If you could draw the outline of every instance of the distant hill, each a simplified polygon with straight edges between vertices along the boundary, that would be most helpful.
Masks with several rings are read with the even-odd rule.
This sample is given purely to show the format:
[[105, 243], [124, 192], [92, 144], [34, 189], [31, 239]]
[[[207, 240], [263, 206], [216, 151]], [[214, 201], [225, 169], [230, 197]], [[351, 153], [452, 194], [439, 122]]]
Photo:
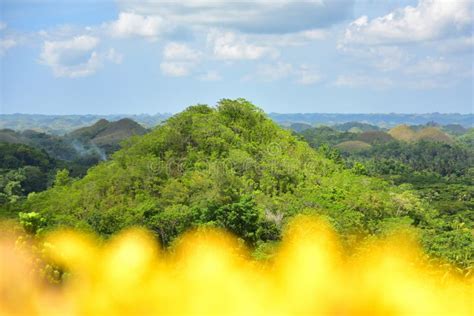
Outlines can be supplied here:
[[23, 144], [25, 143], [23, 138], [21, 134], [14, 131], [15, 130], [7, 129], [3, 129], [1, 130], [0, 131], [0, 142], [19, 144]]
[[426, 141], [433, 141], [445, 143], [452, 143], [453, 139], [439, 128], [435, 127], [428, 127], [421, 130], [416, 133], [416, 140], [419, 141], [423, 140]]
[[53, 135], [32, 130], [16, 131], [9, 129], [0, 129], [0, 142], [11, 144], [21, 144], [30, 146], [47, 152], [51, 157], [61, 160], [70, 161], [93, 157], [100, 160], [105, 160], [107, 156], [120, 148], [120, 142], [125, 139], [135, 135], [142, 135], [147, 133], [147, 129], [130, 119], [123, 119], [113, 122], [103, 119], [101, 119], [94, 124], [90, 126], [79, 128], [64, 136]]
[[442, 130], [451, 135], [453, 135], [457, 136], [466, 134], [469, 130], [469, 128], [466, 128], [458, 124], [447, 124], [449, 125], [441, 126]]
[[119, 143], [125, 139], [137, 135], [143, 135], [147, 133], [147, 129], [131, 119], [126, 118], [113, 122], [103, 119], [97, 121], [94, 125], [78, 129], [66, 135], [67, 139], [77, 140], [85, 144], [93, 144], [105, 150], [108, 154], [119, 149]]
[[379, 131], [381, 128], [377, 126], [365, 123], [357, 122], [346, 122], [348, 123], [337, 124], [331, 127], [339, 131], [346, 132], [360, 133], [370, 131]]
[[62, 137], [34, 131], [30, 130], [26, 130], [21, 132], [14, 131], [10, 129], [2, 129], [0, 132], [0, 142], [12, 144], [21, 144], [30, 146], [47, 152], [52, 158], [63, 160], [72, 160], [77, 157], [77, 153], [73, 146], [66, 140]]
[[[288, 127], [295, 123], [301, 123], [305, 125], [295, 125], [298, 129], [307, 125], [315, 126], [322, 125], [335, 125], [353, 122], [386, 128], [391, 128], [395, 126], [403, 124], [410, 125], [422, 125], [434, 123], [440, 125], [458, 125], [462, 127], [469, 128], [474, 127], [474, 114], [442, 114], [438, 113], [424, 114], [397, 114], [393, 113], [385, 114], [340, 114], [318, 113], [302, 113], [290, 114], [270, 113], [269, 117], [279, 124]], [[0, 129], [10, 129], [18, 131], [31, 130], [59, 135], [63, 135], [71, 132], [76, 129], [94, 124], [101, 119], [112, 121], [116, 121], [124, 118], [128, 118], [133, 120], [146, 128], [150, 128], [162, 123], [172, 115], [168, 113], [151, 115], [147, 114], [131, 115], [121, 114], [113, 115], [48, 115], [26, 114], [0, 114]], [[362, 132], [368, 130], [361, 128]]]
[[292, 130], [298, 133], [302, 132], [309, 129], [313, 128], [313, 126], [309, 124], [303, 123], [293, 123], [288, 127]]
[[359, 152], [363, 151], [368, 150], [372, 147], [370, 144], [360, 141], [346, 141], [334, 146], [342, 152], [346, 152], [350, 153]]
[[389, 130], [389, 132], [388, 132], [394, 139], [402, 141], [410, 142], [415, 140], [416, 138], [416, 131], [413, 130], [410, 126], [404, 125], [399, 125]]
[[370, 144], [374, 144], [387, 143], [391, 141], [395, 140], [391, 135], [385, 132], [381, 131], [367, 131], [357, 135], [357, 140], [360, 141]]
[[45, 132], [49, 134], [62, 135], [69, 133], [79, 128], [86, 127], [94, 124], [98, 121], [102, 119], [109, 121], [116, 121], [124, 118], [128, 118], [147, 128], [153, 127], [161, 123], [172, 115], [164, 112], [164, 114], [148, 115], [149, 114], [131, 115], [48, 115], [26, 114], [0, 114], [0, 129], [11, 129], [16, 131], [33, 130], [39, 132]]
[[474, 114], [443, 114], [439, 113], [417, 114], [400, 114], [396, 113], [380, 114], [359, 114], [315, 113], [298, 113], [292, 114], [270, 113], [268, 116], [278, 123], [287, 126], [291, 125], [291, 123], [304, 123], [312, 125], [332, 125], [341, 124], [349, 122], [357, 122], [370, 124], [385, 128], [390, 128], [401, 124], [410, 125], [422, 125], [435, 122], [440, 125], [457, 124], [467, 128], [474, 127]]
[[98, 120], [94, 125], [80, 128], [66, 135], [66, 138], [79, 140], [83, 142], [90, 142], [98, 146], [114, 146], [119, 144], [123, 140], [132, 136], [146, 134], [147, 129], [131, 119], [126, 118], [114, 122], [110, 122], [105, 119]]
[[425, 127], [417, 131], [416, 132], [413, 128], [406, 125], [401, 125], [391, 129], [388, 133], [395, 139], [402, 141], [410, 142], [417, 141], [432, 141], [446, 143], [452, 143], [454, 139], [444, 132], [438, 127]]

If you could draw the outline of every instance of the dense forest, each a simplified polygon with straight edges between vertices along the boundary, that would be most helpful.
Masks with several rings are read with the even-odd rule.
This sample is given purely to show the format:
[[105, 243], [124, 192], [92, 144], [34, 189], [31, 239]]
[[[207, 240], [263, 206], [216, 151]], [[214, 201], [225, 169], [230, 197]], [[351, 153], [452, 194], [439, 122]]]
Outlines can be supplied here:
[[[270, 258], [288, 222], [300, 213], [324, 218], [339, 234], [347, 251], [352, 251], [361, 241], [390, 234], [398, 229], [411, 230], [434, 261], [450, 263], [455, 270], [464, 275], [471, 273], [474, 256], [473, 217], [473, 157], [472, 130], [449, 127], [452, 133], [430, 125], [418, 127], [401, 126], [388, 131], [364, 123], [325, 127], [298, 126], [298, 132], [282, 128], [254, 105], [243, 99], [231, 100], [224, 99], [215, 108], [204, 105], [191, 106], [148, 132], [127, 120], [125, 130], [135, 127], [135, 132], [126, 135], [106, 121], [100, 121], [91, 127], [68, 134], [69, 139], [79, 140], [88, 146], [103, 146], [104, 130], [110, 130], [112, 143], [106, 159], [87, 164], [87, 174], [73, 173], [74, 169], [52, 150], [32, 142], [2, 143], [1, 188], [2, 218], [18, 218], [30, 234], [41, 234], [57, 227], [68, 227], [96, 233], [106, 239], [127, 227], [139, 226], [148, 228], [164, 246], [173, 245], [177, 237], [184, 232], [197, 227], [218, 227], [230, 231], [251, 248], [256, 259]], [[8, 132], [13, 135], [25, 136], [20, 132]], [[65, 137], [58, 144], [68, 144]]]

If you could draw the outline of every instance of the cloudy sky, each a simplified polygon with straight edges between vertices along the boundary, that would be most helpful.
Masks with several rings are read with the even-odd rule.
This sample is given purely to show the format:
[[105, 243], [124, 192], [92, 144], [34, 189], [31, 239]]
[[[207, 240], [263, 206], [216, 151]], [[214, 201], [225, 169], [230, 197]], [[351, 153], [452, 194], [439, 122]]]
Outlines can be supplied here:
[[200, 103], [214, 104], [221, 98], [245, 97], [269, 112], [356, 112], [360, 113], [401, 112], [407, 113], [442, 112], [473, 112], [473, 43], [474, 0], [262, 0], [244, 1], [184, 0], [178, 1], [98, 0], [0, 0], [0, 113], [42, 113], [53, 114], [177, 112], [189, 105]]

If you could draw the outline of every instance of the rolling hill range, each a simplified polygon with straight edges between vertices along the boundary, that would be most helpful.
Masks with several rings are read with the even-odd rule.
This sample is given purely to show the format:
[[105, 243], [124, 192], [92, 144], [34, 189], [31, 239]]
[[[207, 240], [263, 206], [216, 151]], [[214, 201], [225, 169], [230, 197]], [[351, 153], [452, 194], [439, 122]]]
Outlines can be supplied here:
[[[410, 125], [422, 125], [434, 122], [439, 125], [446, 125], [448, 130], [455, 132], [463, 132], [463, 129], [474, 127], [474, 114], [442, 114], [438, 113], [426, 114], [398, 114], [394, 113], [384, 114], [339, 114], [317, 113], [298, 113], [292, 114], [270, 113], [269, 117], [283, 126], [288, 127], [294, 124], [300, 124], [293, 127], [299, 131], [309, 127], [321, 125], [339, 125], [341, 129], [349, 130], [346, 127], [352, 124], [358, 124], [362, 131], [374, 130], [373, 126], [381, 128], [391, 128], [395, 126], [403, 124]], [[71, 132], [76, 129], [92, 125], [102, 119], [110, 121], [116, 121], [124, 118], [128, 118], [133, 120], [146, 128], [151, 128], [161, 123], [172, 115], [168, 113], [151, 115], [149, 114], [131, 115], [121, 114], [111, 115], [48, 115], [26, 114], [0, 114], [0, 129], [11, 129], [16, 131], [33, 130], [58, 135], [63, 135]]]
[[103, 161], [106, 156], [112, 153], [120, 148], [120, 142], [132, 136], [138, 135], [142, 135], [148, 132], [144, 127], [130, 119], [123, 119], [111, 122], [101, 119], [91, 126], [83, 127], [63, 136], [53, 135], [32, 130], [16, 131], [9, 129], [4, 129], [0, 130], [0, 142], [15, 144], [25, 144], [46, 151], [51, 157], [61, 160], [71, 161], [83, 156], [99, 155]]
[[90, 114], [84, 115], [51, 115], [29, 114], [0, 114], [0, 129], [9, 129], [17, 131], [33, 130], [38, 132], [42, 132], [55, 135], [63, 135], [71, 132], [77, 129], [95, 124], [98, 121], [102, 119], [109, 121], [116, 121], [127, 118], [132, 120], [147, 128], [153, 127], [159, 124], [171, 116], [171, 114], [165, 113], [164, 114], [148, 115], [149, 114], [129, 115], [125, 114], [107, 115], [94, 115]]

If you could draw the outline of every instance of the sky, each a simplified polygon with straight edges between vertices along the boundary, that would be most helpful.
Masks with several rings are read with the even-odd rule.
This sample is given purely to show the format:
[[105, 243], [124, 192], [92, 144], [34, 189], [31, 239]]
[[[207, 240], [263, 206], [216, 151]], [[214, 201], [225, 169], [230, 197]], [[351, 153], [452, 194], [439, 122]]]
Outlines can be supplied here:
[[136, 0], [0, 0], [0, 113], [71, 114], [105, 114], [176, 113], [193, 104], [215, 105], [222, 98], [246, 98], [268, 112], [290, 113], [305, 112], [336, 113], [473, 113], [473, 52], [474, 0], [263, 0], [241, 1], [191, 0], [172, 1]]

